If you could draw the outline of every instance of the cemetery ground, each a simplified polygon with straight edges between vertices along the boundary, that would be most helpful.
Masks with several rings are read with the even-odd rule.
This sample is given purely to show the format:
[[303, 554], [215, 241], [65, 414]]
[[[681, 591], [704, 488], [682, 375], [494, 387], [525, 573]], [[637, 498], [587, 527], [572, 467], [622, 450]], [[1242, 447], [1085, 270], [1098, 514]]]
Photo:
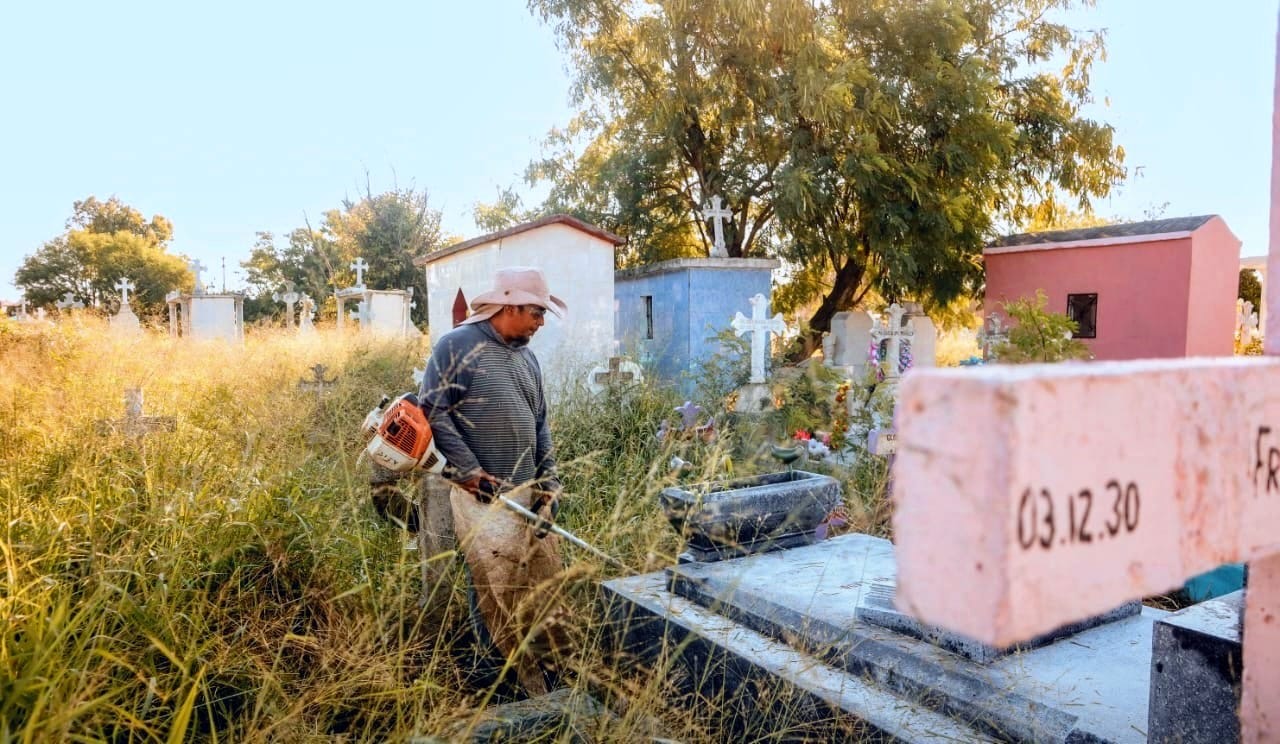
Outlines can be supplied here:
[[[384, 343], [256, 332], [241, 345], [113, 335], [97, 320], [53, 326], [0, 323], [0, 569], [0, 741], [381, 740], [454, 736], [479, 724], [487, 707], [510, 700], [510, 688], [477, 662], [470, 644], [466, 590], [452, 552], [430, 557], [406, 548], [406, 535], [377, 516], [370, 503], [367, 464], [359, 462], [359, 423], [381, 395], [406, 391], [427, 347], [425, 342]], [[651, 386], [599, 397], [571, 391], [551, 412], [566, 494], [559, 522], [639, 573], [672, 566], [682, 545], [658, 506], [657, 493], [666, 486], [777, 467], [776, 463], [751, 461], [732, 429], [711, 445], [654, 436], [680, 400]], [[687, 741], [720, 741], [744, 702], [730, 696], [709, 699], [682, 692], [672, 670], [642, 665], [611, 653], [598, 592], [600, 581], [626, 574], [568, 545], [569, 604], [585, 639], [565, 680], [607, 705], [613, 714], [550, 733], [547, 740], [634, 740], [658, 726], [667, 737]], [[842, 482], [853, 529], [887, 537], [882, 469], [868, 468]], [[742, 741], [860, 735], [854, 723], [834, 720], [824, 727], [741, 731]], [[172, 431], [94, 425], [122, 419], [127, 388], [144, 390], [144, 416], [172, 418]], [[789, 692], [756, 687], [750, 705], [786, 710]], [[299, 388], [317, 363], [335, 383], [325, 392]], [[424, 588], [419, 559], [444, 567], [441, 581]], [[693, 463], [691, 473], [671, 470], [673, 455]]]

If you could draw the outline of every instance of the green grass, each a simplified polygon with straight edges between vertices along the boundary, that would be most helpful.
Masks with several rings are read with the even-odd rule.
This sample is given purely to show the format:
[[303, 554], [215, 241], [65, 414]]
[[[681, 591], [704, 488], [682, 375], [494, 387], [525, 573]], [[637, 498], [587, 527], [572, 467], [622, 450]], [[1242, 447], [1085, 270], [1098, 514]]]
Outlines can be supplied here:
[[[424, 595], [416, 552], [404, 550], [404, 536], [377, 518], [370, 506], [357, 426], [381, 394], [407, 390], [427, 348], [421, 343], [340, 342], [323, 334], [310, 341], [260, 331], [240, 347], [172, 341], [157, 334], [130, 341], [111, 338], [100, 321], [86, 319], [40, 330], [0, 321], [0, 511], [0, 741], [278, 741], [398, 739], [458, 730], [474, 720], [497, 691], [468, 683], [466, 654], [458, 652], [467, 617], [465, 591], [455, 571]], [[752, 460], [730, 430], [717, 443], [657, 442], [653, 434], [679, 401], [656, 388], [644, 387], [599, 401], [572, 392], [552, 412], [566, 496], [560, 522], [640, 572], [671, 565], [681, 545], [657, 508], [656, 492], [677, 480], [666, 464], [675, 453], [696, 464], [683, 480], [708, 479], [769, 466]], [[623, 715], [593, 735], [604, 740], [631, 740], [656, 718], [668, 735], [687, 741], [715, 741], [733, 705], [726, 701], [681, 699], [663, 669], [652, 670], [607, 659], [595, 586], [618, 571], [567, 547], [574, 568], [567, 594], [586, 641], [581, 658], [606, 680]], [[144, 387], [147, 414], [176, 417], [176, 431], [135, 440], [95, 433], [95, 420], [121, 418], [123, 390]], [[845, 485], [856, 526], [882, 535], [887, 531], [881, 474], [868, 465]], [[296, 388], [315, 362], [326, 364], [338, 383], [323, 399]], [[745, 739], [774, 740], [784, 733], [760, 731]]]

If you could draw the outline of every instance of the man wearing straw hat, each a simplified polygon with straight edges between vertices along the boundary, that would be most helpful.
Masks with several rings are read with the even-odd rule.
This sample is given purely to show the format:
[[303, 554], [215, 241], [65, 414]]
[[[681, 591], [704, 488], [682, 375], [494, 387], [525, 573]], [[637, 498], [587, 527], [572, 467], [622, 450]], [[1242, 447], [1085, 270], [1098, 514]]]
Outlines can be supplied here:
[[[453, 482], [450, 498], [455, 530], [473, 582], [480, 614], [495, 646], [509, 657], [520, 647], [537, 649], [550, 643], [548, 615], [558, 603], [560, 587], [554, 579], [563, 571], [556, 535], [548, 535], [492, 501], [497, 491], [550, 521], [557, 511], [560, 485], [556, 475], [540, 365], [526, 345], [543, 324], [547, 310], [561, 317], [567, 305], [550, 293], [544, 275], [536, 268], [514, 267], [497, 271], [492, 289], [471, 301], [472, 314], [438, 341], [428, 361], [419, 396], [430, 423], [435, 445], [449, 462], [444, 475]], [[519, 681], [532, 695], [546, 692], [546, 682], [536, 660], [526, 657], [513, 660]]]

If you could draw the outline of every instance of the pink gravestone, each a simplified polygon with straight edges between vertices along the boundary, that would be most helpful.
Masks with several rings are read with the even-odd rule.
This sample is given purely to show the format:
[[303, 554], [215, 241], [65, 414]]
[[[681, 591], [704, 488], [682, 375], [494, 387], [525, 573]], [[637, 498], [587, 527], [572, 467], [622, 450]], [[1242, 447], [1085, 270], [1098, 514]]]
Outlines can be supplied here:
[[[1190, 576], [1229, 561], [1250, 561], [1243, 636], [1244, 676], [1240, 717], [1242, 739], [1247, 742], [1280, 741], [1280, 358], [1280, 313], [1268, 313], [1267, 359], [1225, 358], [917, 371], [904, 380], [901, 390], [898, 459], [895, 469], [895, 525], [899, 574], [897, 604], [917, 618], [1001, 647], [1106, 610], [1128, 600], [1171, 590]], [[1274, 120], [1270, 276], [1280, 276], [1280, 118]], [[1280, 288], [1269, 284], [1267, 302], [1280, 305]]]

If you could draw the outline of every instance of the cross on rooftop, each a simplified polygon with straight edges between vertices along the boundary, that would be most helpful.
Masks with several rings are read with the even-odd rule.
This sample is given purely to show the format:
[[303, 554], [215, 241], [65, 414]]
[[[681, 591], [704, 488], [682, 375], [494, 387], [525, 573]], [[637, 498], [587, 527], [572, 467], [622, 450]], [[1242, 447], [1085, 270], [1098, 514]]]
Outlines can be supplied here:
[[750, 320], [738, 311], [731, 324], [737, 336], [747, 332], [751, 333], [751, 364], [750, 383], [765, 383], [765, 353], [767, 345], [767, 333], [782, 335], [787, 329], [780, 312], [771, 318], [766, 317], [767, 300], [763, 294], [758, 293], [749, 300], [752, 307], [752, 316]]
[[202, 273], [208, 268], [197, 259], [193, 259], [188, 265], [195, 277], [194, 290], [194, 294], [205, 294], [206, 288], [202, 279]]
[[362, 257], [358, 257], [349, 267], [357, 273], [356, 287], [364, 287], [363, 273], [368, 267]]
[[711, 253], [712, 257], [728, 257], [722, 222], [726, 219], [731, 219], [733, 215], [732, 211], [722, 205], [722, 198], [718, 195], [713, 195], [710, 200], [710, 206], [704, 208], [702, 215], [704, 219], [712, 220], [714, 242]]
[[316, 393], [318, 398], [336, 383], [336, 378], [326, 379], [325, 375], [327, 371], [327, 367], [322, 364], [315, 364], [310, 369], [314, 378], [310, 380], [301, 379], [298, 383], [298, 389]]
[[128, 278], [121, 278], [113, 287], [121, 291], [122, 295], [122, 306], [128, 306], [128, 292], [136, 287]]
[[143, 392], [141, 388], [130, 388], [125, 391], [125, 414], [123, 419], [115, 420], [98, 420], [97, 425], [99, 434], [104, 435], [119, 433], [131, 438], [140, 438], [153, 431], [175, 431], [177, 422], [172, 416], [147, 416], [143, 414]]

